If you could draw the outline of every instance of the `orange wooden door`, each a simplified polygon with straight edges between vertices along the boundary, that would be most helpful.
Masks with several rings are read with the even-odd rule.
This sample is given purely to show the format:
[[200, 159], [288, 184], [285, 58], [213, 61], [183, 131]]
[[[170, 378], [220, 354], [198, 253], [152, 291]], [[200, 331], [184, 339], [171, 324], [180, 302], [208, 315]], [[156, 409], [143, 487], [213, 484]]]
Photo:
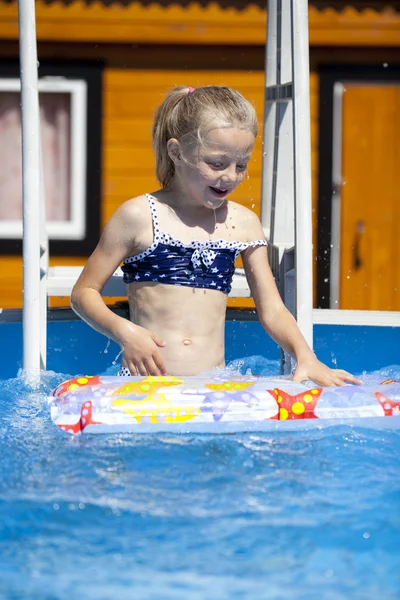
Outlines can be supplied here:
[[346, 83], [343, 95], [342, 114], [342, 164], [340, 262], [340, 282], [339, 305], [343, 309], [386, 310], [400, 310], [400, 85], [388, 84]]

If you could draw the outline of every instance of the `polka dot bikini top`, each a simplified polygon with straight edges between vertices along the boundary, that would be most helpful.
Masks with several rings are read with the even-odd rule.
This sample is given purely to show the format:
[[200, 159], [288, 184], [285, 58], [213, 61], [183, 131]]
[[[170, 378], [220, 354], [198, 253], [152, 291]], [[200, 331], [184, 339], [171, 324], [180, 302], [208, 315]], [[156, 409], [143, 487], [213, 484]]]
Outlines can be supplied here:
[[160, 231], [154, 197], [146, 193], [148, 199], [153, 223], [154, 239], [153, 243], [149, 248], [137, 255], [126, 258], [123, 263], [122, 268], [125, 283], [143, 282], [145, 281], [197, 288], [215, 289], [228, 294], [231, 289], [235, 261], [240, 252], [247, 248], [267, 244], [266, 240], [259, 240], [246, 243], [223, 240], [207, 241], [193, 241], [187, 244], [174, 238], [169, 234]]

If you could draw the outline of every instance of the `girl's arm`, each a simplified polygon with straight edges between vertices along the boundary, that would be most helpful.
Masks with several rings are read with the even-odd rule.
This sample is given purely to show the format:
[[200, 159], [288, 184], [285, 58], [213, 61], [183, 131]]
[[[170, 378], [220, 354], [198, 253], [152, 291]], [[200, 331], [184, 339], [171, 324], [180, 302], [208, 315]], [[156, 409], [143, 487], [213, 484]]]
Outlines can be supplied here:
[[163, 375], [167, 373], [158, 348], [166, 345], [157, 335], [117, 315], [107, 307], [102, 298], [101, 293], [105, 284], [121, 263], [132, 251], [132, 232], [137, 231], [138, 224], [135, 212], [129, 203], [125, 203], [116, 212], [107, 224], [98, 245], [88, 260], [72, 291], [71, 298], [71, 305], [73, 309], [81, 318], [95, 329], [116, 342], [121, 346], [128, 367], [133, 375], [137, 373], [141, 375]]
[[[286, 308], [281, 298], [269, 265], [267, 249], [264, 245], [245, 250], [242, 254], [243, 263], [251, 292], [255, 302], [260, 321], [267, 333], [290, 354], [296, 358], [297, 366], [293, 377], [293, 381], [301, 381], [309, 378], [318, 384], [326, 386], [335, 385], [339, 386], [348, 383], [359, 384], [363, 383], [344, 370], [331, 369], [318, 360], [301, 333], [296, 321], [292, 315]], [[254, 214], [252, 218], [247, 219], [247, 231], [250, 240], [261, 239], [265, 238], [260, 222]]]

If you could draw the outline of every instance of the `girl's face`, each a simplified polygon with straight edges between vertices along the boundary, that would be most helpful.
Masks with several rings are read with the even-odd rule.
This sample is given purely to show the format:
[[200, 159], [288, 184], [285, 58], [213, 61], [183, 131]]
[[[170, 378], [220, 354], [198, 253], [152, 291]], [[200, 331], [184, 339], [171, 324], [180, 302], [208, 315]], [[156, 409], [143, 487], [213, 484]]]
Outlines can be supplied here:
[[184, 157], [176, 171], [184, 193], [189, 195], [196, 203], [212, 209], [215, 209], [222, 205], [226, 198], [244, 179], [255, 140], [254, 135], [250, 131], [233, 127], [227, 128], [216, 128], [209, 131], [201, 145], [194, 144], [182, 148]]

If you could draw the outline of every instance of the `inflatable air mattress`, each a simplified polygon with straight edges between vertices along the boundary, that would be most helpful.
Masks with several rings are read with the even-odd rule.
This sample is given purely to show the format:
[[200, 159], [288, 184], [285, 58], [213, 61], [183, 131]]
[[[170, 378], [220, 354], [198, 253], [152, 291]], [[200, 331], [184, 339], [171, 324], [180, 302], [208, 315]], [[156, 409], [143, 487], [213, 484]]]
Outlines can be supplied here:
[[70, 434], [123, 432], [140, 433], [166, 432], [185, 433], [232, 433], [236, 432], [319, 428], [342, 423], [376, 427], [400, 426], [400, 381], [386, 380], [375, 385], [334, 387], [323, 388], [318, 386], [298, 384], [286, 380], [247, 376], [227, 378], [209, 377], [122, 377], [82, 376], [64, 382], [55, 389], [49, 401], [52, 421], [62, 430]]

